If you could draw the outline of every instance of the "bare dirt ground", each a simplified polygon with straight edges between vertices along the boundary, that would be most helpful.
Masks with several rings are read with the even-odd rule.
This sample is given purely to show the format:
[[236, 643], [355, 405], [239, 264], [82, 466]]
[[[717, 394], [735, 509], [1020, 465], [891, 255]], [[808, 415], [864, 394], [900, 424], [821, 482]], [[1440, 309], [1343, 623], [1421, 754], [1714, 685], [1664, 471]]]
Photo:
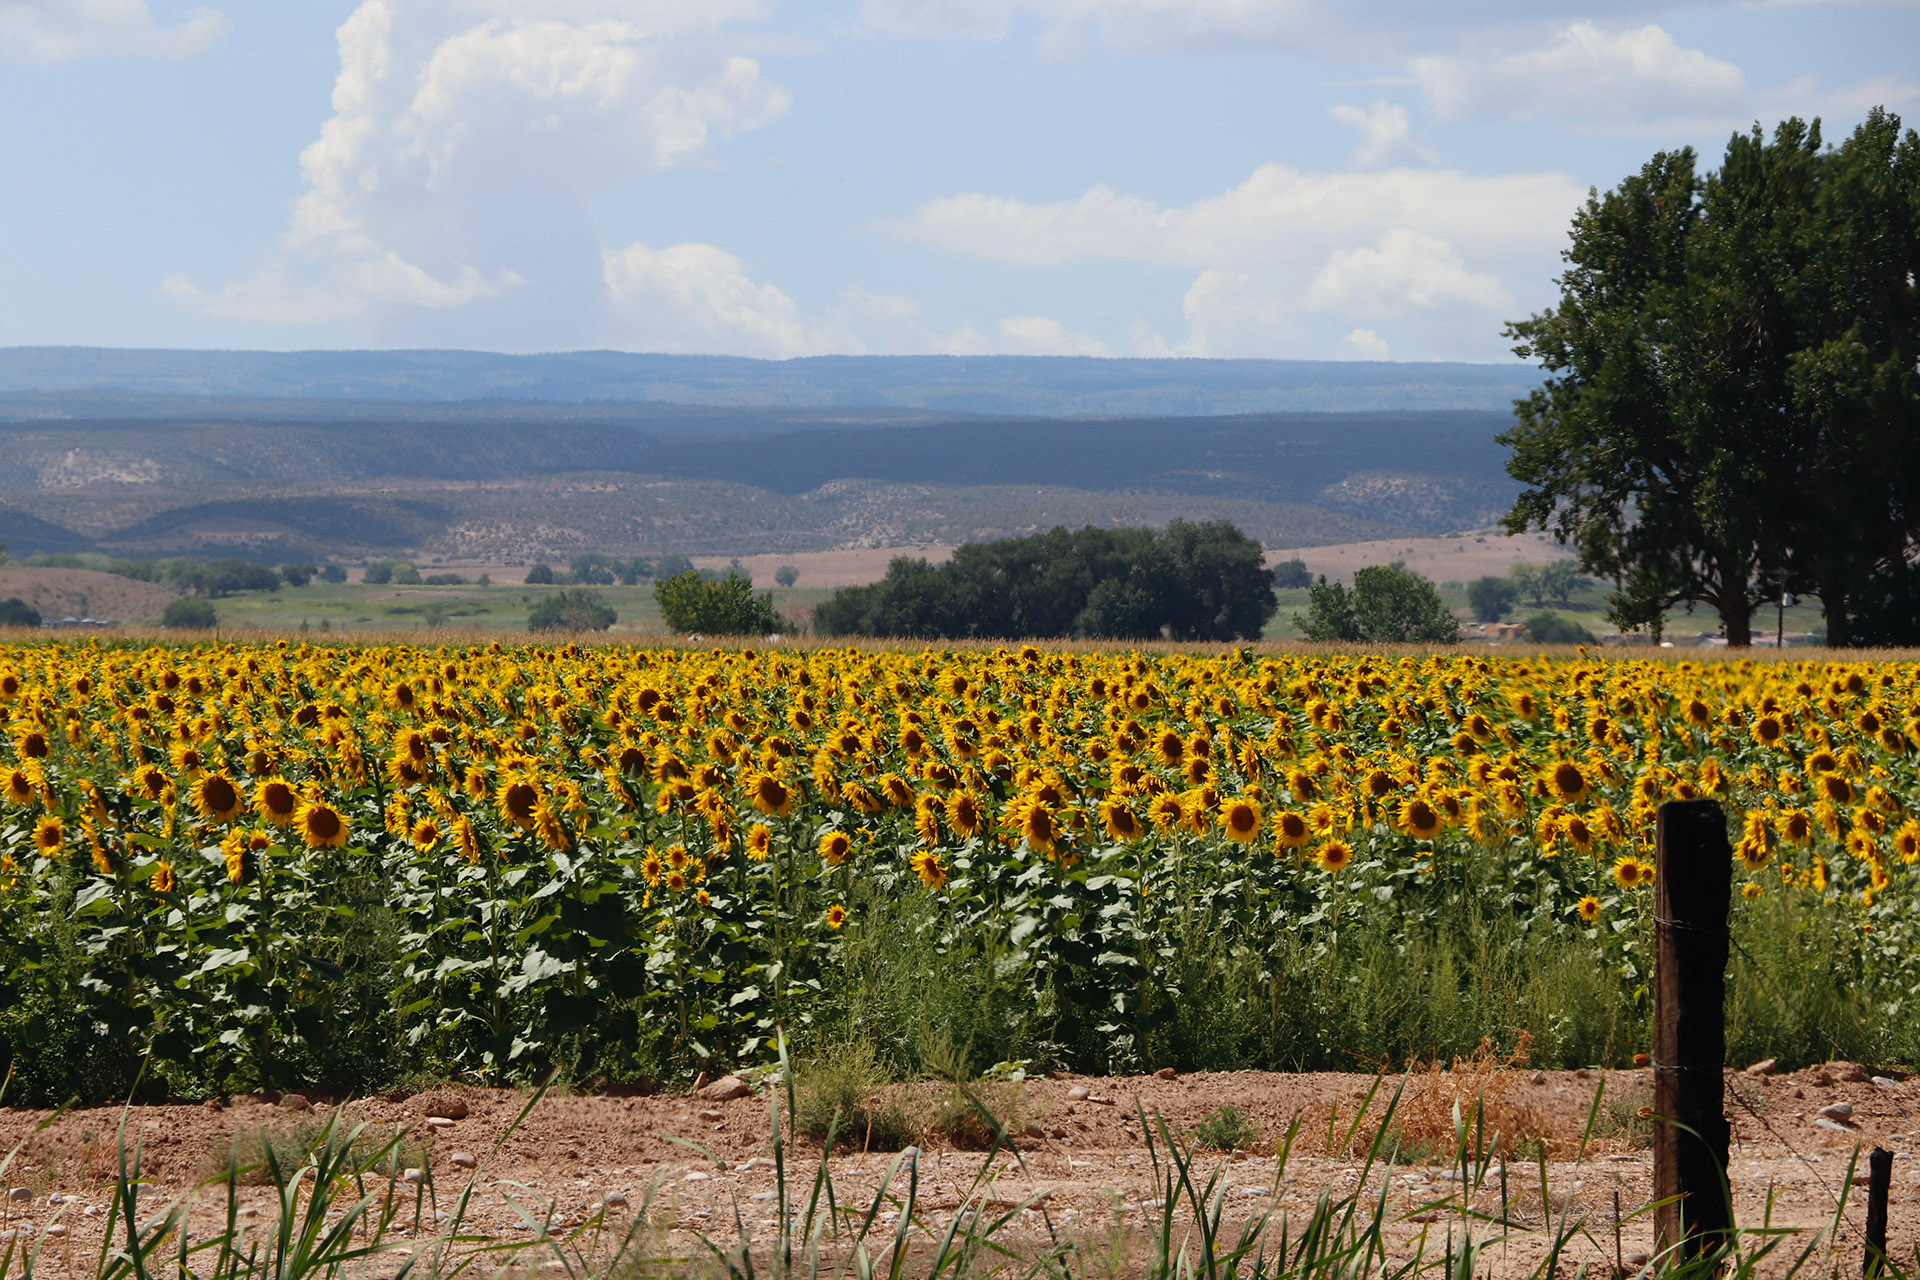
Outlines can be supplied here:
[[1265, 558], [1270, 565], [1297, 558], [1304, 562], [1312, 574], [1350, 583], [1357, 569], [1402, 561], [1407, 568], [1437, 582], [1454, 581], [1465, 583], [1482, 576], [1504, 576], [1514, 563], [1541, 563], [1570, 558], [1571, 553], [1540, 532], [1510, 537], [1497, 529], [1466, 531], [1452, 536], [1371, 541], [1268, 551]]
[[[472, 1181], [471, 1230], [504, 1241], [533, 1239], [509, 1197], [569, 1226], [603, 1211], [615, 1232], [645, 1211], [670, 1254], [697, 1254], [696, 1232], [732, 1242], [736, 1210], [758, 1243], [773, 1238], [777, 1206], [767, 1098], [543, 1096], [513, 1129], [532, 1094], [461, 1086], [420, 1095], [297, 1104], [245, 1096], [221, 1104], [136, 1106], [124, 1116], [129, 1141], [138, 1139], [152, 1203], [191, 1196], [195, 1231], [217, 1230], [224, 1219], [224, 1188], [197, 1188], [239, 1140], [256, 1145], [263, 1130], [312, 1135], [332, 1116], [406, 1134], [403, 1159], [429, 1171], [430, 1199], [444, 1208]], [[1198, 1173], [1222, 1171], [1231, 1223], [1272, 1211], [1299, 1220], [1324, 1191], [1337, 1198], [1355, 1190], [1381, 1110], [1401, 1079], [1387, 1076], [1352, 1138], [1348, 1134], [1376, 1078], [1357, 1074], [1199, 1074], [1171, 1077], [1033, 1079], [1018, 1087], [1016, 1150], [999, 1154], [979, 1191], [984, 1155], [928, 1138], [916, 1152], [919, 1218], [937, 1231], [974, 1195], [1001, 1209], [1039, 1197], [1008, 1229], [1037, 1243], [1046, 1233], [1110, 1244], [1158, 1219], [1165, 1188], [1156, 1178], [1138, 1117], [1157, 1117], [1183, 1139], [1221, 1105], [1243, 1108], [1261, 1131], [1257, 1143], [1240, 1152], [1199, 1151]], [[1565, 1271], [1583, 1261], [1605, 1268], [1651, 1249], [1651, 1158], [1633, 1110], [1649, 1101], [1647, 1071], [1535, 1073], [1522, 1069], [1491, 1074], [1429, 1072], [1406, 1079], [1396, 1129], [1412, 1150], [1400, 1163], [1375, 1163], [1367, 1177], [1362, 1215], [1384, 1188], [1395, 1246], [1410, 1254], [1424, 1232], [1430, 1254], [1460, 1225], [1461, 1176], [1448, 1168], [1454, 1097], [1486, 1096], [1489, 1134], [1502, 1126], [1541, 1140], [1551, 1215], [1584, 1224]], [[1765, 1220], [1814, 1235], [1831, 1224], [1856, 1151], [1863, 1185], [1867, 1150], [1877, 1144], [1895, 1152], [1889, 1252], [1910, 1259], [1920, 1241], [1920, 1082], [1877, 1077], [1846, 1063], [1775, 1076], [1730, 1075], [1731, 1173], [1739, 1222], [1751, 1228]], [[43, 1272], [87, 1277], [113, 1188], [119, 1108], [0, 1112], [0, 1150], [14, 1148], [1, 1231], [41, 1240]], [[1518, 1152], [1506, 1164], [1505, 1216], [1518, 1225], [1482, 1259], [1489, 1275], [1527, 1275], [1546, 1251], [1539, 1167]], [[861, 1151], [858, 1138], [831, 1159], [836, 1202], [864, 1209], [896, 1154]], [[1852, 1189], [1831, 1265], [1857, 1267], [1865, 1210], [1864, 1185]], [[796, 1212], [803, 1208], [820, 1150], [803, 1139], [787, 1153]], [[276, 1212], [270, 1188], [242, 1187], [242, 1225], [266, 1225]], [[1502, 1211], [1499, 1165], [1466, 1192], [1474, 1209]], [[1191, 1206], [1175, 1198], [1176, 1236], [1193, 1229]], [[1581, 1136], [1604, 1084], [1596, 1135], [1582, 1152]], [[1819, 1111], [1843, 1102], [1852, 1114], [1823, 1124]], [[1299, 1122], [1284, 1169], [1276, 1145]]]
[[18, 597], [48, 618], [85, 617], [122, 622], [130, 620], [157, 621], [176, 594], [156, 585], [97, 570], [31, 567], [15, 564], [0, 565], [0, 599]]

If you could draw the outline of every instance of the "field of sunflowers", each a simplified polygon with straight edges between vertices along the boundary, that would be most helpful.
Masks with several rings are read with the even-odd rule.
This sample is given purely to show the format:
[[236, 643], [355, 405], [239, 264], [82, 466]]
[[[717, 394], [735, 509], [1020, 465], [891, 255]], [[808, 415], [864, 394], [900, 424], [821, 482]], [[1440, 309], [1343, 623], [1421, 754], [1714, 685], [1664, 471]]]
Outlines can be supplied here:
[[802, 1053], [861, 1036], [903, 1073], [951, 1060], [1120, 1069], [1353, 1066], [1470, 1050], [1482, 1037], [1564, 1065], [1626, 1060], [1647, 1041], [1653, 811], [1666, 798], [1714, 797], [1726, 807], [1738, 864], [1729, 1036], [1735, 1053], [1913, 1061], [1914, 864], [1920, 856], [1920, 667], [1883, 663], [988, 648], [943, 650], [316, 645], [281, 641], [180, 647], [40, 642], [0, 645], [0, 1042], [15, 1099], [313, 1084], [364, 1090], [423, 1075], [635, 1084], [766, 1059], [781, 1033]]

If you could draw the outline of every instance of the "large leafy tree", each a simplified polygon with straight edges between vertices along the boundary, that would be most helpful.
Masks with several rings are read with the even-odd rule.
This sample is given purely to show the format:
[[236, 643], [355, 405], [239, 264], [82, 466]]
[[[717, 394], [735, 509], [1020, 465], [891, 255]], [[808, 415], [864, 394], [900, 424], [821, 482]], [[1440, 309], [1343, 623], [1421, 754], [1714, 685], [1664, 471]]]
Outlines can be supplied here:
[[1920, 476], [1913, 423], [1916, 239], [1916, 141], [1890, 116], [1876, 111], [1842, 149], [1823, 150], [1818, 126], [1788, 119], [1769, 140], [1758, 130], [1732, 138], [1720, 171], [1701, 176], [1691, 150], [1662, 153], [1613, 191], [1591, 196], [1574, 221], [1559, 305], [1507, 328], [1521, 357], [1537, 359], [1551, 376], [1516, 409], [1508, 471], [1526, 486], [1504, 523], [1512, 531], [1541, 527], [1578, 549], [1582, 568], [1615, 582], [1610, 614], [1622, 626], [1654, 625], [1676, 603], [1703, 604], [1720, 613], [1730, 645], [1750, 644], [1753, 609], [1789, 587], [1820, 593], [1835, 643], [1848, 641], [1848, 599], [1881, 567], [1899, 563], [1915, 532], [1912, 484]]

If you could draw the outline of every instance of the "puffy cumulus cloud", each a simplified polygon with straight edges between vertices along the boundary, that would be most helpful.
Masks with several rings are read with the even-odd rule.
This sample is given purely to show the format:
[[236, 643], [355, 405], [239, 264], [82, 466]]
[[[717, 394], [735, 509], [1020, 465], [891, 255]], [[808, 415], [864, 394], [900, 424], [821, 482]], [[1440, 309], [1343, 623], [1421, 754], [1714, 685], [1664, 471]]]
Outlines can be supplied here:
[[1384, 361], [1389, 359], [1389, 344], [1371, 329], [1356, 328], [1341, 339], [1334, 349], [1336, 358], [1344, 360], [1369, 361]]
[[641, 242], [604, 254], [605, 277], [611, 301], [613, 334], [620, 345], [653, 351], [681, 353], [717, 352], [778, 358], [823, 353], [846, 345], [808, 326], [794, 301], [776, 286], [753, 282], [740, 258], [709, 244], [683, 243], [655, 250]]
[[1024, 355], [1109, 356], [1113, 353], [1106, 343], [1090, 335], [1070, 330], [1057, 319], [1037, 315], [1001, 317], [992, 336], [983, 334], [970, 323], [934, 339], [934, 348], [944, 354], [961, 355], [999, 354]]
[[1459, 304], [1472, 308], [1496, 310], [1512, 307], [1514, 299], [1494, 273], [1470, 271], [1449, 244], [1432, 236], [1405, 228], [1396, 228], [1383, 235], [1377, 245], [1337, 249], [1313, 277], [1301, 302], [1306, 310], [1369, 316], [1397, 316], [1414, 309], [1429, 310]]
[[1516, 117], [1546, 113], [1577, 118], [1654, 118], [1718, 114], [1741, 108], [1745, 95], [1744, 76], [1737, 66], [1678, 44], [1666, 30], [1654, 25], [1611, 31], [1580, 20], [1562, 29], [1550, 43], [1537, 48], [1499, 53], [1466, 53], [1413, 58], [1408, 68], [1432, 110], [1449, 119], [1480, 115]]
[[1362, 323], [1393, 316], [1432, 351], [1488, 357], [1502, 352], [1498, 323], [1516, 302], [1506, 279], [1549, 280], [1570, 219], [1586, 192], [1564, 175], [1545, 173], [1479, 176], [1444, 170], [1407, 169], [1306, 173], [1277, 164], [1263, 166], [1236, 188], [1184, 207], [1168, 207], [1100, 185], [1069, 201], [1038, 205], [1010, 197], [964, 194], [930, 201], [893, 230], [956, 255], [1040, 270], [1100, 259], [1196, 271], [1181, 302], [1188, 335], [1175, 343], [1151, 333], [1132, 334], [1135, 352], [1205, 356], [1324, 355], [1333, 337], [1317, 338], [1329, 319]]
[[1377, 100], [1364, 109], [1348, 104], [1337, 104], [1329, 112], [1336, 122], [1354, 131], [1359, 139], [1351, 162], [1360, 167], [1373, 167], [1404, 158], [1412, 158], [1431, 164], [1437, 160], [1431, 149], [1413, 139], [1408, 112], [1404, 106]]
[[90, 56], [112, 55], [174, 59], [193, 58], [204, 53], [231, 28], [229, 21], [221, 12], [205, 8], [197, 9], [176, 25], [164, 26], [157, 22], [145, 0], [0, 0], [0, 54], [27, 61], [54, 64]]
[[[355, 318], [379, 340], [505, 347], [583, 345], [601, 341], [610, 319], [609, 270], [589, 208], [593, 197], [611, 185], [695, 160], [731, 133], [759, 127], [786, 111], [790, 97], [751, 60], [726, 50], [724, 25], [762, 12], [743, 0], [552, 0], [535, 6], [496, 0], [363, 0], [338, 30], [339, 64], [330, 117], [299, 159], [306, 185], [277, 251], [252, 277], [207, 292], [177, 276], [164, 287], [181, 304], [207, 313], [263, 320]], [[690, 255], [681, 254], [668, 265], [687, 270]]]
[[1165, 265], [1255, 267], [1287, 265], [1332, 247], [1375, 239], [1394, 227], [1410, 227], [1449, 241], [1504, 252], [1557, 248], [1585, 190], [1564, 175], [1551, 173], [1481, 176], [1454, 171], [1398, 169], [1375, 172], [1304, 173], [1285, 165], [1268, 163], [1232, 190], [1185, 207], [1169, 208], [1100, 185], [1075, 200], [1044, 204], [982, 194], [964, 194], [930, 200], [892, 231], [955, 254], [1017, 266], [1039, 267], [1102, 259]]

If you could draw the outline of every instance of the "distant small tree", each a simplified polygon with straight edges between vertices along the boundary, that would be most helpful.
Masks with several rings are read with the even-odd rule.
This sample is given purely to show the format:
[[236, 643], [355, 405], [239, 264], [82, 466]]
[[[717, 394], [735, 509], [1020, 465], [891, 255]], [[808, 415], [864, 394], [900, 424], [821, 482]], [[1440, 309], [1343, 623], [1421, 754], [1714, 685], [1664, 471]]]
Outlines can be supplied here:
[[476, 585], [483, 588], [492, 586], [490, 574], [483, 572], [476, 578]]
[[1299, 589], [1310, 588], [1313, 584], [1313, 578], [1303, 560], [1295, 558], [1276, 563], [1273, 568], [1274, 585], [1276, 589]]
[[382, 585], [390, 583], [393, 579], [394, 565], [392, 561], [369, 561], [364, 568], [362, 581], [367, 584]]
[[693, 571], [694, 567], [689, 557], [677, 553], [660, 557], [654, 566], [653, 576], [657, 582], [684, 573]]
[[423, 577], [419, 571], [410, 561], [399, 561], [392, 566], [391, 582], [396, 585], [423, 585]]
[[318, 576], [322, 581], [332, 584], [344, 583], [347, 579], [347, 572], [344, 566], [330, 562], [318, 570]]
[[186, 597], [170, 601], [163, 613], [161, 626], [172, 629], [210, 630], [217, 625], [217, 613], [209, 600], [197, 597]]
[[38, 610], [17, 597], [10, 597], [0, 601], [0, 626], [23, 627], [39, 627], [42, 617]]
[[1308, 614], [1294, 620], [1310, 640], [1322, 641], [1386, 643], [1458, 643], [1458, 621], [1444, 606], [1432, 581], [1397, 564], [1360, 569], [1351, 590], [1322, 576], [1310, 591]]
[[1509, 570], [1509, 577], [1522, 597], [1537, 608], [1544, 607], [1546, 601], [1543, 565], [1522, 561], [1511, 566]]
[[1524, 625], [1528, 639], [1534, 643], [1549, 644], [1597, 644], [1597, 637], [1587, 628], [1581, 624], [1548, 611], [1543, 611], [1526, 618]]
[[553, 585], [556, 580], [555, 572], [551, 566], [544, 563], [535, 563], [529, 569], [523, 581], [529, 585]]
[[1540, 589], [1545, 597], [1564, 607], [1571, 603], [1571, 597], [1582, 581], [1578, 573], [1576, 561], [1562, 560], [1542, 566], [1540, 573]]
[[530, 611], [528, 624], [531, 631], [606, 631], [617, 621], [617, 614], [596, 591], [581, 589], [566, 589], [538, 601]]
[[750, 579], [737, 575], [707, 581], [691, 570], [655, 582], [654, 597], [670, 630], [684, 634], [741, 635], [782, 633], [789, 627], [773, 608], [770, 593], [753, 594]]
[[655, 575], [654, 562], [647, 558], [638, 556], [625, 560], [616, 562], [619, 581], [624, 585], [634, 586], [642, 579], [651, 580]]
[[790, 564], [783, 564], [777, 568], [774, 576], [777, 584], [784, 588], [791, 588], [796, 584], [800, 572], [797, 566]]
[[307, 586], [320, 571], [314, 563], [305, 563], [286, 563], [279, 566], [279, 572], [283, 580], [289, 585], [297, 588]]
[[618, 580], [617, 563], [610, 557], [600, 553], [587, 553], [573, 557], [569, 567], [573, 583], [584, 585], [612, 585]]
[[1469, 605], [1478, 621], [1490, 623], [1498, 621], [1513, 609], [1519, 600], [1520, 588], [1512, 579], [1492, 576], [1485, 576], [1472, 581], [1466, 588]]
[[424, 575], [422, 584], [432, 586], [453, 586], [464, 585], [466, 581], [463, 575], [453, 572], [444, 572]]

